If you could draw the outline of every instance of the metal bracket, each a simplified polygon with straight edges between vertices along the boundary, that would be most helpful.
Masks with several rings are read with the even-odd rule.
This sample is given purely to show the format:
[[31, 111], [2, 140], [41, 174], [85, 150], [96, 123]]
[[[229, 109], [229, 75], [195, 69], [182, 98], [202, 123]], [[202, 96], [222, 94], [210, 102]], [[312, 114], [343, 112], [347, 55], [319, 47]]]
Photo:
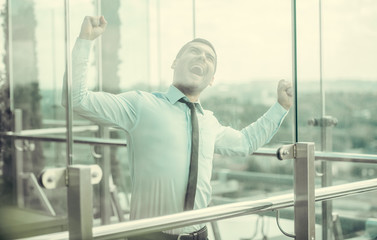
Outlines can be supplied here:
[[331, 116], [325, 116], [322, 118], [313, 118], [309, 120], [308, 121], [308, 125], [314, 126], [327, 127], [332, 127], [336, 126], [338, 122], [337, 118], [335, 118]]
[[344, 240], [344, 238], [341, 225], [340, 218], [338, 214], [337, 213], [333, 213], [332, 216], [333, 223], [333, 227], [334, 239], [337, 240]]
[[23, 172], [22, 177], [27, 183], [29, 188], [40, 201], [43, 208], [52, 216], [56, 216], [55, 210], [53, 208], [51, 204], [40, 186], [36, 177], [33, 173], [27, 172], [29, 173], [24, 173]]
[[91, 152], [93, 157], [98, 159], [101, 158], [102, 158], [102, 154], [100, 154], [96, 153], [95, 148], [95, 146], [92, 146], [91, 148]]
[[[15, 144], [15, 147], [17, 151], [29, 151], [33, 152], [35, 150], [35, 146], [34, 142], [29, 142], [29, 140], [16, 140], [14, 144]], [[21, 145], [20, 147], [18, 144], [19, 142]]]
[[[67, 186], [66, 179], [67, 172], [67, 168], [63, 167], [64, 168], [53, 168], [44, 170], [39, 177], [39, 182], [41, 186], [47, 189], [55, 189], [61, 187], [65, 187]], [[98, 184], [100, 181], [102, 177], [102, 172], [101, 168], [97, 165], [90, 165], [91, 171], [91, 184]]]
[[276, 210], [276, 222], [279, 229], [285, 236], [293, 238], [295, 238], [297, 237], [293, 234], [288, 233], [283, 230], [280, 224], [280, 214], [279, 210]]
[[315, 195], [314, 191], [315, 187], [314, 182], [314, 159], [315, 161], [314, 152], [314, 143], [302, 143], [298, 142], [298, 143], [280, 147], [277, 151], [277, 158], [281, 160], [288, 159], [294, 159], [294, 217], [295, 221], [294, 222], [295, 236], [294, 236], [283, 231], [279, 225], [279, 216], [277, 213], [277, 221], [279, 228], [284, 235], [300, 239], [306, 239], [315, 240], [315, 211], [314, 207], [315, 201]]
[[320, 177], [324, 176], [324, 173], [323, 173], [319, 171], [318, 172], [316, 166], [315, 168], [315, 175], [316, 177]]
[[277, 158], [280, 160], [292, 159], [296, 158], [297, 153], [296, 148], [296, 144], [292, 144], [288, 145], [283, 145], [282, 147], [278, 148], [277, 153]]

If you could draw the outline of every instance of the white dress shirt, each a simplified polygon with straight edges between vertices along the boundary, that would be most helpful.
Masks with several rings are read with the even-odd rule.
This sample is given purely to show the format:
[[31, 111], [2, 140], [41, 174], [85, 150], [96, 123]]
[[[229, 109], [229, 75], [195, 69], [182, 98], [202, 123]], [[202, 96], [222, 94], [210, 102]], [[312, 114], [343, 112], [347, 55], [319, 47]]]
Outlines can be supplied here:
[[[131, 219], [139, 219], [176, 213], [183, 211], [184, 201], [187, 185], [189, 171], [191, 140], [191, 125], [190, 110], [185, 103], [178, 102], [185, 95], [172, 85], [166, 93], [151, 93], [140, 91], [131, 91], [116, 95], [108, 93], [87, 91], [86, 82], [89, 57], [92, 41], [77, 39], [72, 54], [72, 104], [75, 112], [95, 122], [119, 128], [127, 132], [127, 140], [132, 182]], [[215, 153], [233, 156], [244, 156], [252, 154], [256, 149], [268, 142], [277, 131], [287, 112], [280, 104], [276, 103], [258, 120], [240, 131], [220, 125], [212, 112], [203, 109], [200, 103], [196, 103], [196, 108], [199, 124], [199, 159], [197, 188], [194, 209], [206, 208], [210, 202], [211, 194], [211, 178], [213, 154]], [[204, 225], [196, 225], [165, 231], [172, 234], [187, 233], [198, 230]]]

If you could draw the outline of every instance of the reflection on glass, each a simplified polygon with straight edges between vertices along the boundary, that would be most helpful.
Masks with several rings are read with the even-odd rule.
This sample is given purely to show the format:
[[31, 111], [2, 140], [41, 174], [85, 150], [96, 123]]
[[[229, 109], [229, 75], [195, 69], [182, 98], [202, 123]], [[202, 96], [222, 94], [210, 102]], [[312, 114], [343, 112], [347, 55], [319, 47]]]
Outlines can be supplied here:
[[[108, 22], [106, 33], [93, 47], [89, 61], [88, 88], [94, 91], [101, 90], [116, 94], [130, 90], [165, 91], [169, 86], [173, 77], [171, 66], [179, 47], [192, 38], [194, 26], [196, 37], [208, 38], [215, 45], [219, 58], [214, 85], [205, 91], [201, 101], [204, 108], [213, 111], [221, 124], [241, 129], [262, 115], [276, 100], [276, 84], [279, 79], [291, 79], [291, 16], [290, 1], [197, 1], [194, 10], [191, 1], [158, 0], [144, 1], [103, 1], [81, 0], [70, 1], [71, 47], [75, 43], [84, 16], [103, 14]], [[23, 133], [35, 136], [47, 136], [59, 138], [52, 141], [45, 141], [1, 139], [0, 166], [1, 203], [14, 205], [0, 215], [32, 222], [41, 229], [29, 231], [20, 225], [13, 237], [36, 235], [66, 229], [67, 197], [64, 189], [38, 191], [36, 179], [44, 168], [64, 167], [66, 163], [65, 142], [65, 111], [61, 104], [62, 77], [65, 71], [64, 38], [64, 1], [37, 0], [11, 0], [10, 26], [11, 52], [1, 51], [2, 59], [12, 56], [11, 67], [1, 60], [0, 67], [0, 80], [1, 132], [11, 131], [36, 130]], [[315, 142], [317, 150], [340, 152], [375, 154], [377, 149], [376, 114], [376, 67], [376, 4], [371, 0], [322, 2], [321, 13], [317, 3], [298, 1], [298, 84], [299, 140]], [[273, 157], [254, 156], [244, 157], [226, 157], [216, 154], [214, 158], [211, 185], [212, 190], [211, 205], [268, 197], [293, 192], [292, 161], [277, 162]], [[132, 165], [128, 158], [130, 148], [74, 143], [74, 164], [99, 164], [105, 173], [100, 185], [94, 185], [94, 226], [128, 220], [130, 211]], [[345, 237], [374, 236], [376, 210], [371, 201], [373, 195], [365, 195], [334, 201], [333, 209], [347, 224], [340, 226]], [[271, 214], [220, 221], [218, 225], [223, 239], [232, 239], [234, 229], [239, 227], [237, 239], [268, 236], [284, 239], [277, 229]], [[328, 185], [376, 178], [377, 165], [337, 162], [327, 169], [331, 180]], [[127, 137], [122, 131], [101, 126], [75, 113], [73, 131], [75, 139], [89, 139], [98, 138], [104, 141], [110, 138], [124, 144]], [[292, 141], [292, 114], [291, 112], [267, 147], [275, 148]], [[0, 42], [6, 44], [6, 1], [0, 1], [3, 37]], [[290, 209], [281, 214], [283, 227], [290, 233], [293, 223]], [[16, 182], [13, 170], [15, 161], [21, 162], [19, 170], [24, 180]], [[9, 110], [23, 113], [11, 119]], [[321, 237], [321, 222], [317, 222], [318, 237]], [[318, 164], [316, 171], [323, 174], [324, 167]], [[211, 237], [216, 226], [209, 224]], [[12, 119], [17, 123], [17, 128], [12, 129]], [[40, 218], [51, 225], [38, 223]], [[346, 206], [356, 206], [361, 208], [350, 209]], [[322, 182], [317, 177], [317, 187]], [[247, 231], [252, 225], [255, 231]], [[319, 26], [319, 16], [323, 20]]]
[[[375, 112], [375, 106], [376, 96], [373, 90], [376, 86], [377, 71], [371, 64], [377, 61], [376, 55], [377, 47], [371, 43], [377, 40], [375, 21], [370, 20], [377, 17], [377, 12], [369, 9], [373, 9], [377, 6], [369, 1], [335, 1], [337, 2], [320, 1], [319, 5], [313, 2], [311, 6], [315, 11], [304, 11], [308, 6], [298, 3], [301, 7], [297, 17], [298, 21], [298, 42], [301, 43], [298, 48], [300, 61], [298, 65], [299, 71], [298, 94], [299, 124], [298, 129], [300, 141], [315, 141], [317, 151], [376, 154], [375, 139], [377, 135], [375, 129], [375, 122], [371, 117]], [[318, 185], [327, 186], [374, 178], [377, 166], [373, 164], [363, 164], [339, 162], [333, 163], [324, 161], [317, 163]], [[358, 235], [352, 226], [358, 217], [354, 213], [359, 212], [355, 210], [350, 217], [352, 224], [344, 221], [343, 214], [348, 214], [345, 209], [339, 208], [338, 202], [346, 202], [341, 200], [333, 202], [329, 201], [322, 203], [321, 217], [322, 232], [318, 235], [323, 239], [331, 239], [331, 235], [336, 234], [337, 227], [332, 215], [339, 211], [342, 218], [342, 225], [340, 229], [344, 234], [344, 238], [354, 237]], [[357, 196], [355, 199], [368, 206], [369, 199]], [[366, 219], [362, 219], [361, 224], [365, 224]], [[306, 18], [311, 14], [311, 19]]]
[[[377, 12], [366, 6], [376, 4], [369, 1], [354, 1], [350, 4], [344, 1], [322, 2], [321, 15], [313, 16], [314, 20], [321, 17], [321, 25], [312, 20], [312, 25], [319, 32], [313, 32], [303, 25], [299, 30], [303, 45], [299, 50], [304, 55], [314, 52], [311, 57], [303, 57], [304, 62], [300, 65], [301, 80], [299, 84], [300, 98], [299, 106], [300, 114], [300, 140], [305, 141], [316, 139], [318, 151], [322, 144], [326, 151], [362, 153], [372, 154], [376, 152], [375, 139], [376, 134], [372, 117], [376, 110], [374, 104], [376, 97], [373, 90], [376, 85], [377, 72], [372, 63], [377, 61], [375, 53], [377, 49], [372, 42], [376, 42], [375, 23], [371, 19], [376, 18]], [[322, 90], [320, 88], [319, 67], [320, 59], [322, 64]], [[310, 32], [316, 37], [316, 41], [306, 41], [306, 37]], [[330, 133], [321, 138], [320, 129], [326, 128]], [[324, 116], [321, 116], [321, 102], [324, 102]], [[323, 97], [319, 94], [321, 90], [325, 93]], [[315, 50], [308, 47], [314, 44]], [[338, 19], [343, 19], [341, 25]], [[322, 44], [322, 50], [317, 47]], [[318, 74], [312, 74], [315, 70]], [[302, 11], [302, 15], [307, 14]], [[302, 17], [299, 21], [306, 18]]]
[[[241, 129], [262, 115], [276, 99], [276, 81], [283, 78], [291, 80], [291, 42], [290, 1], [250, 1], [246, 4], [242, 1], [227, 2], [209, 1], [196, 1], [196, 31], [198, 37], [203, 37], [213, 40], [219, 53], [218, 71], [213, 86], [205, 92], [202, 101], [203, 105], [212, 110], [221, 123], [237, 129]], [[214, 173], [212, 179], [213, 189], [212, 204], [216, 205], [244, 200], [260, 199], [293, 191], [293, 182], [292, 174], [293, 166], [291, 161], [278, 162], [274, 157], [269, 158], [264, 156], [228, 157], [215, 154], [214, 162]], [[219, 224], [222, 237], [235, 239], [251, 237], [254, 231], [241, 233], [244, 225], [251, 225], [258, 229], [258, 233], [255, 237], [262, 237], [259, 231], [264, 221], [252, 216], [248, 222], [245, 218], [233, 219]], [[275, 148], [292, 142], [292, 124], [290, 112], [277, 133], [267, 146]], [[236, 231], [238, 236], [233, 236]], [[268, 232], [272, 233], [270, 227]], [[255, 224], [260, 224], [259, 228]], [[219, 7], [212, 8], [215, 5]]]
[[[375, 202], [375, 193], [366, 193], [355, 196], [343, 198], [335, 200], [333, 200], [333, 208], [332, 219], [334, 220], [333, 225], [332, 233], [335, 239], [337, 238], [350, 239], [377, 239], [376, 223], [377, 225], [377, 216]], [[316, 213], [319, 217], [321, 213], [319, 205], [317, 205]]]

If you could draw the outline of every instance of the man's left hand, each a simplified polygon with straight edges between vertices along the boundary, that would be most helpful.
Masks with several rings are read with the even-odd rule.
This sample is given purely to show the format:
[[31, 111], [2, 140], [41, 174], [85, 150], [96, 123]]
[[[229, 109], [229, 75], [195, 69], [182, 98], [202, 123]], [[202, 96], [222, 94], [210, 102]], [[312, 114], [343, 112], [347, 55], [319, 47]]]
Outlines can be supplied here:
[[287, 110], [289, 110], [292, 105], [292, 98], [293, 94], [292, 83], [289, 81], [283, 79], [279, 81], [277, 90], [278, 100], [279, 104]]

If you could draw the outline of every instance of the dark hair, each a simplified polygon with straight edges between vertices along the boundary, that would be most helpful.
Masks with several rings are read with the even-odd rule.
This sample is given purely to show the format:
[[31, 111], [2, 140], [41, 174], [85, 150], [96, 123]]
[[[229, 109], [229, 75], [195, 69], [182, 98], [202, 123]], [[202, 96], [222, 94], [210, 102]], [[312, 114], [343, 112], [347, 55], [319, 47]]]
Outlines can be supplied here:
[[192, 40], [183, 45], [176, 56], [176, 59], [180, 57], [189, 45], [190, 44], [194, 42], [197, 42], [202, 43], [208, 46], [213, 50], [215, 54], [215, 59], [214, 70], [216, 73], [217, 61], [217, 54], [214, 47], [212, 43], [205, 39], [201, 38], [196, 38]]

